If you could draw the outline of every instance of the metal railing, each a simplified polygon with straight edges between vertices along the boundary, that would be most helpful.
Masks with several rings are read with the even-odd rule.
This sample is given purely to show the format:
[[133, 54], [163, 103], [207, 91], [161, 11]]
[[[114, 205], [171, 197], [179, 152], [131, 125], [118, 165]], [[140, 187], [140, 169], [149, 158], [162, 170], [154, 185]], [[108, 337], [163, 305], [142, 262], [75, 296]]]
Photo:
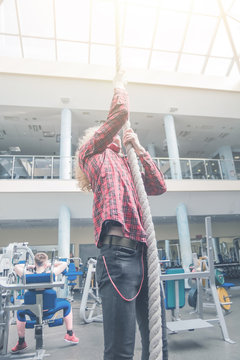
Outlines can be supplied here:
[[[163, 172], [165, 179], [202, 179], [209, 180], [213, 179], [226, 180], [240, 180], [240, 160], [212, 159], [182, 158], [178, 159], [162, 158], [157, 157], [153, 159], [158, 167]], [[60, 157], [58, 156], [44, 156], [0, 155], [0, 179], [59, 179]], [[72, 162], [72, 171], [74, 166], [74, 156], [68, 160]], [[75, 174], [73, 170], [71, 174]]]

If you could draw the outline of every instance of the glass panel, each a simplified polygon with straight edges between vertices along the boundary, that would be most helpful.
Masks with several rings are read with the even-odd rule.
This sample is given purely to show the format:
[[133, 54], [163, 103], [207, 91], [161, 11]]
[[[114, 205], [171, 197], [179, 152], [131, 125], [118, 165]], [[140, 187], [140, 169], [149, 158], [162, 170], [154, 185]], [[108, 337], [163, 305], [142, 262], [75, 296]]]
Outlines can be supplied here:
[[58, 38], [63, 39], [86, 41], [90, 40], [89, 39], [89, 15], [90, 1], [82, 0], [55, 0], [56, 16], [56, 34]]
[[187, 55], [183, 54], [181, 56], [179, 65], [178, 70], [179, 72], [194, 73], [198, 73], [200, 74], [202, 70], [204, 64], [205, 58], [204, 56]]
[[207, 160], [205, 161], [207, 172], [207, 178], [210, 179], [221, 179], [221, 175], [219, 165], [219, 161], [217, 160]]
[[182, 174], [182, 178], [185, 179], [191, 179], [192, 177], [191, 175], [190, 162], [189, 160], [185, 160], [181, 159], [180, 162]]
[[159, 17], [158, 26], [155, 39], [154, 45], [154, 49], [164, 50], [171, 51], [179, 51], [182, 42], [187, 20], [187, 15], [185, 14], [169, 12], [170, 11], [161, 11]]
[[197, 160], [190, 160], [191, 166], [192, 171], [193, 179], [205, 179], [207, 178], [205, 168], [204, 162], [205, 161], [196, 159]]
[[21, 30], [22, 35], [38, 36], [43, 37], [53, 37], [54, 35], [53, 7], [52, 2], [48, 0], [18, 0], [18, 7], [20, 20]]
[[212, 58], [210, 57], [207, 64], [205, 72], [206, 76], [207, 75], [226, 76], [227, 71], [230, 65], [231, 61], [230, 59]]
[[184, 52], [200, 54], [206, 54], [209, 48], [210, 43], [215, 30], [216, 26], [217, 19], [212, 17], [197, 15], [192, 15], [183, 49]]
[[115, 48], [112, 46], [92, 45], [91, 48], [91, 58], [90, 62], [91, 64], [104, 65], [108, 65], [112, 66], [115, 62]]
[[54, 157], [53, 160], [53, 178], [55, 179], [59, 179], [59, 174], [60, 162], [60, 158], [58, 158]]
[[34, 159], [34, 163], [33, 178], [36, 179], [50, 179], [52, 176], [51, 171], [52, 173], [52, 158], [50, 157], [35, 157]]
[[14, 178], [19, 179], [27, 179], [32, 178], [32, 170], [33, 158], [31, 157], [25, 157], [17, 156], [15, 157], [14, 170]]
[[10, 36], [0, 35], [0, 56], [6, 56], [21, 57], [21, 51], [19, 38], [16, 36]]
[[125, 46], [132, 46], [137, 47], [150, 48], [151, 46], [156, 18], [156, 8], [133, 6], [128, 5], [127, 10], [125, 28], [125, 34], [123, 44]]
[[190, 8], [191, 0], [180, 0], [182, 1], [176, 0], [161, 0], [160, 5], [161, 3], [161, 7], [169, 9], [184, 11], [188, 11]]
[[240, 160], [234, 160], [234, 162], [236, 174], [237, 179], [240, 180]]
[[88, 46], [87, 44], [83, 44], [71, 42], [61, 41], [57, 41], [58, 61], [71, 62], [88, 63]]
[[[240, 51], [240, 43], [239, 39], [240, 29], [240, 23], [230, 18], [228, 20], [228, 24], [230, 28], [231, 35], [236, 49], [239, 54]], [[239, 13], [239, 17], [240, 19], [240, 15]]]
[[234, 165], [236, 165], [233, 160], [228, 160], [220, 159], [221, 172], [222, 172], [223, 179], [229, 180], [230, 179], [234, 179], [237, 172], [237, 169], [234, 169]]
[[[229, 75], [230, 77], [236, 79], [234, 80], [238, 81], [238, 78], [240, 74], [239, 73], [238, 67], [237, 66], [235, 62], [234, 64]], [[240, 59], [239, 60], [240, 62]]]
[[0, 179], [11, 179], [12, 175], [12, 173], [13, 157], [11, 156], [7, 157], [3, 156], [5, 157], [0, 157]]
[[164, 176], [165, 179], [170, 179], [172, 178], [171, 175], [170, 163], [168, 159], [160, 159], [159, 163], [159, 167]]
[[223, 7], [226, 12], [230, 11], [231, 8], [233, 4], [233, 0], [221, 0]]
[[211, 53], [211, 56], [230, 57], [234, 56], [233, 55], [233, 53], [231, 45], [229, 41], [228, 37], [223, 21], [222, 21], [218, 29]]
[[23, 39], [24, 57], [27, 58], [39, 59], [46, 60], [55, 60], [55, 42], [51, 40], [40, 39], [24, 38]]
[[2, 1], [1, 5], [0, 6], [0, 32], [10, 33], [13, 34], [17, 34], [18, 32], [18, 28], [17, 21], [15, 4], [14, 0], [9, 0], [7, 1]]
[[237, 1], [234, 1], [233, 5], [229, 11], [229, 14], [233, 16], [235, 18], [240, 21], [240, 2], [239, 0], [235, 0]]
[[149, 55], [149, 51], [145, 50], [132, 49], [128, 48], [129, 49], [124, 48], [122, 52], [123, 62], [123, 67], [130, 68], [145, 68], [147, 67]]
[[178, 54], [174, 53], [166, 53], [158, 51], [153, 51], [152, 55], [150, 68], [153, 69], [165, 71], [174, 71], [176, 66], [176, 63], [178, 58]]
[[115, 43], [115, 10], [114, 3], [107, 1], [98, 1], [93, 2], [92, 12], [91, 41], [100, 43], [113, 44]]
[[217, 0], [194, 0], [193, 12], [201, 13], [207, 15], [214, 15], [218, 16], [219, 14], [219, 9], [218, 5]]

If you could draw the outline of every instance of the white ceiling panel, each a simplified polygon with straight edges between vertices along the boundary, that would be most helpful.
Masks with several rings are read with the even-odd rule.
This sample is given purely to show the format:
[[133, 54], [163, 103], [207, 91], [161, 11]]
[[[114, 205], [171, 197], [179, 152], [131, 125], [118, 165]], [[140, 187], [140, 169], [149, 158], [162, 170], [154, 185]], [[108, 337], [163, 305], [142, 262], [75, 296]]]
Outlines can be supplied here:
[[240, 1], [238, 0], [236, 0], [231, 7], [228, 12], [229, 14], [230, 15], [234, 17], [235, 18], [240, 21]]
[[227, 35], [223, 21], [219, 25], [216, 36], [212, 49], [211, 54], [212, 56], [229, 57], [233, 57], [233, 53], [231, 45], [229, 41], [228, 35]]
[[[230, 30], [234, 45], [237, 52], [240, 53], [240, 22], [234, 20], [230, 18], [228, 18], [228, 23]], [[240, 17], [240, 14], [239, 15]]]
[[56, 34], [57, 38], [62, 39], [85, 41], [89, 41], [90, 2], [85, 0], [55, 0], [56, 24]]
[[205, 74], [219, 76], [223, 74], [226, 74], [232, 60], [228, 59], [214, 58], [210, 58], [208, 61], [207, 66], [205, 72]]
[[187, 18], [187, 14], [181, 13], [176, 13], [168, 11], [161, 11], [159, 17], [158, 25], [154, 45], [154, 49], [164, 50], [169, 51], [179, 51], [181, 46], [186, 26]]
[[183, 49], [184, 52], [201, 55], [207, 54], [210, 44], [212, 38], [215, 30], [217, 22], [217, 18], [208, 16], [192, 15], [189, 25], [186, 38]]
[[71, 62], [88, 63], [88, 48], [89, 48], [88, 44], [84, 44], [75, 42], [63, 41], [58, 41], [57, 44], [57, 57], [59, 61], [67, 62]]
[[91, 37], [91, 41], [93, 42], [109, 44], [115, 44], [115, 10], [114, 3], [107, 1], [95, 1], [93, 3], [92, 16]]
[[123, 41], [123, 45], [135, 47], [150, 48], [152, 43], [154, 27], [155, 25], [157, 13], [155, 8], [150, 7], [128, 6], [127, 9], [126, 19], [125, 26], [125, 32]]
[[203, 56], [190, 55], [182, 54], [180, 60], [179, 64], [178, 71], [185, 73], [196, 73], [200, 74], [204, 65], [205, 57]]
[[217, 0], [194, 0], [193, 11], [200, 14], [218, 16], [219, 14], [219, 9], [218, 5]]
[[136, 68], [138, 69], [143, 68], [147, 68], [149, 55], [149, 51], [145, 50], [141, 50], [129, 48], [124, 48], [122, 52], [123, 56], [123, 67], [130, 68]]
[[6, 33], [17, 34], [18, 32], [18, 26], [17, 21], [15, 4], [14, 0], [9, 0], [3, 2], [0, 7], [0, 32]]
[[48, 0], [17, 0], [18, 7], [19, 17], [22, 35], [36, 36], [43, 37], [53, 37], [54, 35], [53, 7], [53, 2]]
[[151, 59], [150, 69], [157, 70], [170, 71], [174, 71], [174, 69], [175, 69], [178, 57], [178, 54], [176, 53], [169, 53], [165, 52], [153, 51]]
[[92, 45], [91, 48], [90, 63], [92, 64], [99, 65], [103, 65], [114, 66], [115, 62], [115, 48], [112, 46], [96, 45]]
[[39, 39], [27, 38], [23, 38], [24, 56], [27, 58], [35, 59], [48, 60], [55, 60], [55, 43], [53, 40]]
[[21, 50], [19, 37], [15, 36], [0, 35], [0, 56], [21, 57]]
[[161, 0], [161, 7], [174, 10], [183, 11], [189, 11], [191, 6], [191, 0], [180, 0], [182, 1], [176, 0]]

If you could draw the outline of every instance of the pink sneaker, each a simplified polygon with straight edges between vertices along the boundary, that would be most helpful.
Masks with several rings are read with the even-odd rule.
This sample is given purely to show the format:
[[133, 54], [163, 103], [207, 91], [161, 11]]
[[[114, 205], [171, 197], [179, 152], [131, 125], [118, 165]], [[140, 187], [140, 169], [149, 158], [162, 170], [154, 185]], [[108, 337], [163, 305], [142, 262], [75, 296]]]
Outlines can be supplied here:
[[74, 332], [72, 336], [71, 336], [68, 334], [65, 335], [64, 340], [67, 342], [69, 342], [73, 344], [78, 344], [79, 342], [79, 338], [77, 338], [74, 334]]
[[13, 353], [17, 353], [26, 349], [27, 347], [27, 345], [25, 341], [20, 345], [19, 346], [19, 341], [16, 345], [16, 346], [11, 349], [12, 354]]

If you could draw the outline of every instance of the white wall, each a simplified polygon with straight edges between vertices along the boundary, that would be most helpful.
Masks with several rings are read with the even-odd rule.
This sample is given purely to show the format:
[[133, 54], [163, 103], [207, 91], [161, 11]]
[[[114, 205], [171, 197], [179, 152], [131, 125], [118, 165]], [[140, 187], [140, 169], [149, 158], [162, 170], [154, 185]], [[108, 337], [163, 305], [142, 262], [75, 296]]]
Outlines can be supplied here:
[[[0, 228], [0, 247], [5, 246], [12, 242], [27, 242], [31, 245], [43, 245], [43, 251], [44, 249], [44, 245], [53, 245], [57, 244], [58, 238], [58, 230], [57, 226], [23, 228], [14, 226], [14, 228]], [[71, 241], [75, 246], [75, 256], [77, 256], [78, 248], [78, 244], [94, 244], [94, 236], [93, 225], [74, 226], [71, 227]], [[228, 238], [240, 237], [240, 221], [218, 222], [212, 221], [213, 237]], [[178, 239], [177, 225], [175, 224], [161, 224], [155, 226], [156, 240], [174, 240]], [[205, 236], [205, 227], [204, 222], [200, 224], [190, 224], [190, 233], [192, 240], [198, 235]]]

